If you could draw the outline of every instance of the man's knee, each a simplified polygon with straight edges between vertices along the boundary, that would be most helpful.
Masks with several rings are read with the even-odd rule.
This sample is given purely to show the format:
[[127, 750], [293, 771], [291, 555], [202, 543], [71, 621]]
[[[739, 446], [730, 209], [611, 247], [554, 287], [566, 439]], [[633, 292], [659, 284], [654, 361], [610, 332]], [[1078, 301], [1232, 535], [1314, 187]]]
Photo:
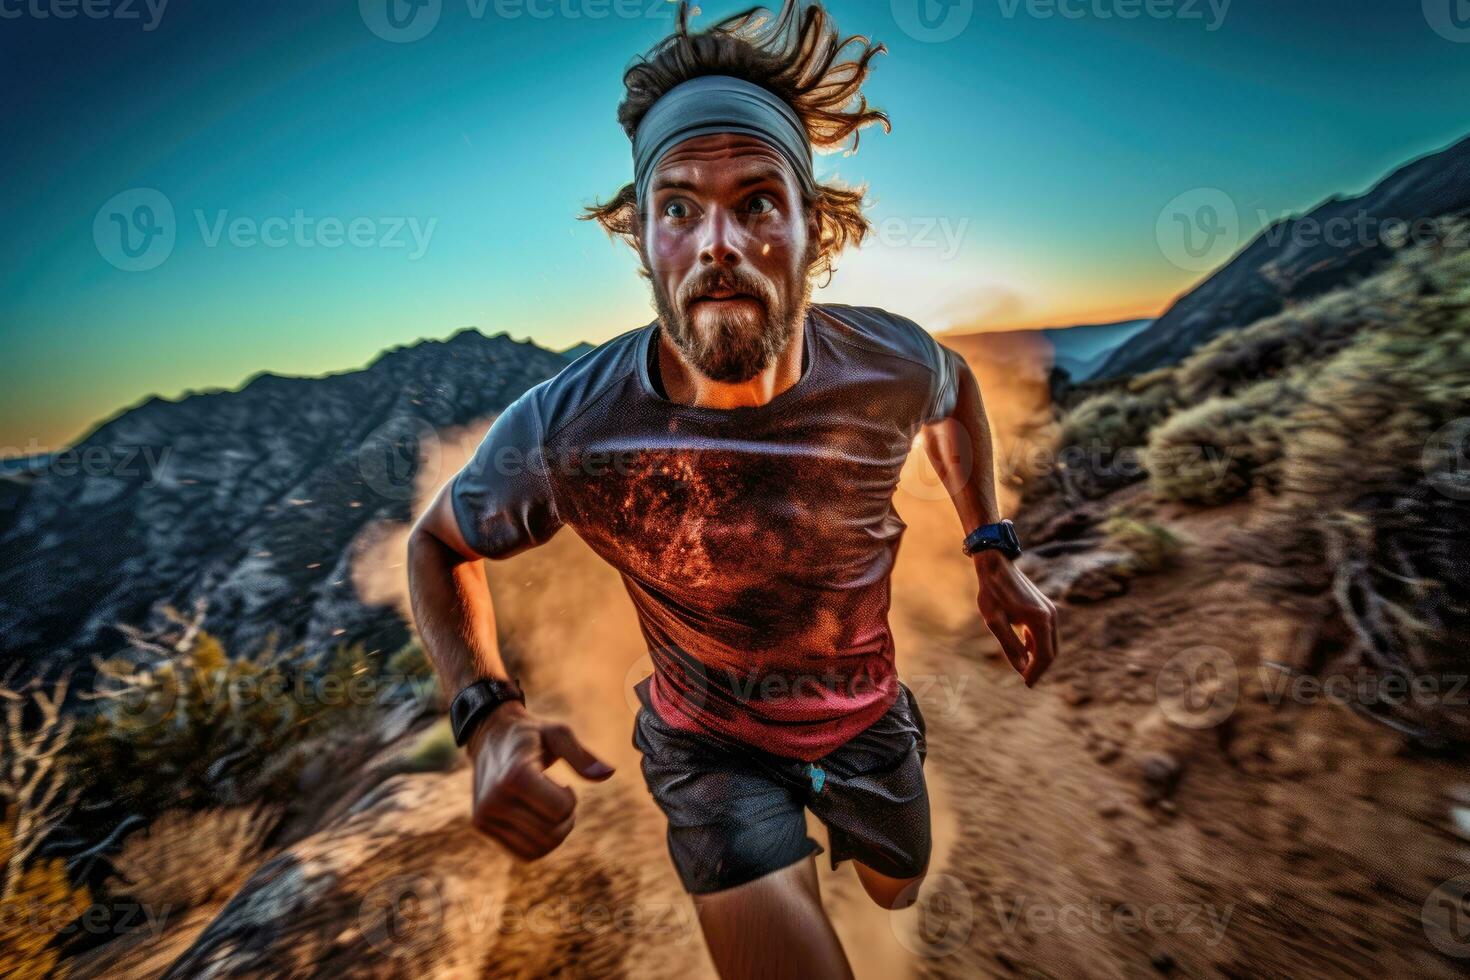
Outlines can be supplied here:
[[910, 907], [917, 902], [927, 871], [923, 872], [916, 876], [907, 878], [895, 878], [884, 875], [858, 862], [854, 862], [861, 882], [869, 897], [881, 907], [891, 911], [901, 910]]

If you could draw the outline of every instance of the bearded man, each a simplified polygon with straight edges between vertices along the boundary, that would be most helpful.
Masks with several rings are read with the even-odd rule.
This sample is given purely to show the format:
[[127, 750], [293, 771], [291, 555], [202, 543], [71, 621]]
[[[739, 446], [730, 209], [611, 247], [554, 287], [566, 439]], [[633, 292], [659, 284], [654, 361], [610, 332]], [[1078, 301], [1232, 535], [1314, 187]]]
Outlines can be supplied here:
[[[974, 562], [980, 613], [1029, 687], [1046, 671], [1057, 650], [1055, 608], [1012, 563], [1020, 546], [998, 512], [989, 431], [977, 382], [965, 362], [909, 319], [875, 308], [810, 302], [813, 279], [871, 229], [861, 211], [862, 192], [814, 180], [812, 148], [832, 149], [883, 117], [859, 93], [879, 44], [839, 37], [824, 9], [790, 0], [774, 19], [759, 7], [692, 34], [681, 2], [675, 31], [627, 70], [619, 119], [632, 141], [634, 180], [588, 215], [636, 247], [651, 285], [658, 319], [607, 342], [519, 398], [498, 417], [474, 456], [423, 514], [409, 540], [411, 595], [419, 629], [448, 697], [456, 738], [473, 756], [473, 824], [520, 859], [534, 860], [557, 848], [574, 826], [575, 794], [543, 773], [558, 758], [590, 780], [613, 774], [566, 726], [533, 714], [501, 658], [481, 558], [502, 559], [543, 543], [567, 524], [623, 576], [655, 669], [637, 688], [642, 703], [633, 735], [649, 790], [667, 817], [669, 854], [694, 903], [714, 964], [723, 976], [847, 977], [852, 970], [820, 902], [807, 809], [826, 826], [832, 865], [850, 858], [868, 895], [887, 909], [913, 902], [931, 856], [924, 719], [910, 689], [898, 681], [889, 622], [890, 576], [904, 526], [892, 503], [900, 472], [920, 432], [964, 526], [955, 543]], [[858, 58], [838, 59], [855, 42]]]

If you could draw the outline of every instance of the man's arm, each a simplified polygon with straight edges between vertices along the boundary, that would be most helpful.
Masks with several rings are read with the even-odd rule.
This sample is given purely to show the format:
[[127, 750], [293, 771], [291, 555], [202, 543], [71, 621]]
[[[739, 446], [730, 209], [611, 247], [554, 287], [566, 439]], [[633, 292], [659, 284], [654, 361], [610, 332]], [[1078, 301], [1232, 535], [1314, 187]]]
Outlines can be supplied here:
[[[576, 797], [571, 789], [554, 782], [543, 773], [558, 757], [566, 760], [583, 778], [606, 780], [614, 771], [584, 748], [566, 725], [537, 718], [516, 701], [496, 707], [469, 738], [468, 747], [474, 766], [472, 819], [475, 827], [524, 860], [535, 860], [558, 846], [572, 830]], [[444, 488], [414, 526], [407, 545], [411, 604], [422, 642], [436, 670], [446, 701], [477, 679], [509, 679], [498, 648], [494, 613], [481, 558], [464, 539], [453, 510], [451, 485]]]
[[[963, 526], [962, 535], [979, 526], [1000, 520], [995, 480], [991, 434], [978, 383], [968, 365], [955, 354], [957, 391], [954, 407], [949, 416], [925, 427], [925, 448], [952, 500]], [[1058, 647], [1056, 606], [1007, 558], [997, 551], [985, 550], [972, 556], [979, 584], [977, 605], [987, 625], [996, 637], [1013, 667], [1020, 673], [1028, 687], [1034, 685], [1053, 661]]]

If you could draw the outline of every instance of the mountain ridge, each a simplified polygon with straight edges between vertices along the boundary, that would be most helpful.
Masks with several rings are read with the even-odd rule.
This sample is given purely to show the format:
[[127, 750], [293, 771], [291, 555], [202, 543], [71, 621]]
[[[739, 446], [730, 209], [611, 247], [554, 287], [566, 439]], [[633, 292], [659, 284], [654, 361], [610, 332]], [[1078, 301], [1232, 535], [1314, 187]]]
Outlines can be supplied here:
[[1426, 153], [1396, 168], [1359, 195], [1332, 195], [1308, 211], [1270, 223], [1222, 265], [1178, 298], [1153, 324], [1113, 352], [1095, 375], [1100, 379], [1124, 377], [1175, 363], [1217, 335], [1279, 312], [1288, 302], [1306, 300], [1374, 272], [1387, 262], [1394, 249], [1381, 236], [1371, 241], [1350, 241], [1345, 247], [1324, 241], [1309, 245], [1295, 240], [1298, 229], [1315, 228], [1315, 237], [1328, 238], [1320, 232], [1350, 214], [1372, 221], [1380, 231], [1388, 222], [1414, 222], [1470, 212], [1470, 136], [1465, 136], [1441, 149]]
[[273, 638], [313, 653], [355, 641], [386, 649], [408, 636], [397, 610], [366, 605], [356, 596], [351, 573], [358, 536], [377, 521], [407, 521], [421, 456], [436, 432], [491, 417], [527, 388], [559, 371], [568, 359], [534, 343], [466, 327], [445, 340], [428, 339], [384, 351], [363, 367], [319, 376], [254, 375], [235, 389], [187, 393], [174, 400], [154, 395], [98, 424], [66, 454], [73, 465], [46, 464], [8, 476], [0, 494], [0, 546], [11, 559], [0, 571], [0, 651], [34, 670], [69, 670], [124, 646], [115, 625], [142, 623], [166, 603], [185, 609], [202, 600], [210, 611], [206, 624], [233, 651], [248, 653]]

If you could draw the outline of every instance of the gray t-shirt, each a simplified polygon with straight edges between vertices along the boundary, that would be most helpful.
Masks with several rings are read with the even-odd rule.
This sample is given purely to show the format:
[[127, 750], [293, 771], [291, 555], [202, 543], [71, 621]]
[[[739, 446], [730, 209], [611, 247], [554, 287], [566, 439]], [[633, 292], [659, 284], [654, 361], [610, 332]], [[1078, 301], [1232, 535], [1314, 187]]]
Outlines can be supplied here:
[[890, 574], [904, 526], [892, 503], [899, 476], [920, 426], [949, 416], [955, 405], [959, 357], [910, 320], [875, 308], [813, 303], [805, 320], [804, 368], [800, 381], [765, 405], [730, 410], [680, 405], [665, 398], [650, 372], [659, 327], [656, 321], [609, 341], [521, 396], [502, 413], [451, 488], [455, 514], [468, 543], [487, 558], [504, 558], [546, 541], [565, 523], [622, 574], [655, 666], [650, 698], [661, 719], [678, 728], [736, 740], [785, 756], [815, 761], [881, 718], [898, 694], [888, 619]]

